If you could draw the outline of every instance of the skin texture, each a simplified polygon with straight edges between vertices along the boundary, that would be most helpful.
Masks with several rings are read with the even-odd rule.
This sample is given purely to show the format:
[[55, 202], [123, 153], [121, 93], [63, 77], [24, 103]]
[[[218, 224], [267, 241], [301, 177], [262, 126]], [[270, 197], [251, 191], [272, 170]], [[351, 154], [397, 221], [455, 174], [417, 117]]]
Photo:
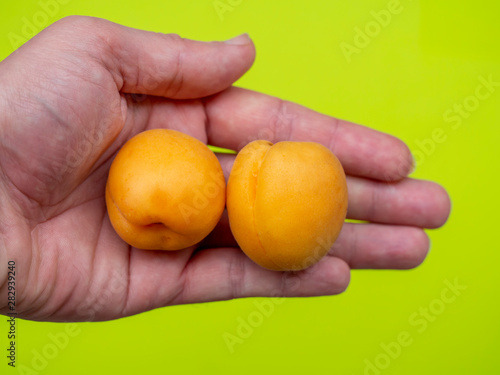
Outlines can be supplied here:
[[225, 204], [225, 180], [219, 161], [211, 150], [205, 144], [190, 136], [170, 129], [154, 129], [140, 133], [132, 138], [120, 149], [111, 166], [106, 187], [106, 203], [111, 224], [122, 239], [130, 245], [141, 249], [158, 250], [179, 250], [196, 244], [206, 237], [214, 228], [221, 217]]
[[[430, 248], [424, 228], [435, 228], [444, 224], [450, 212], [450, 200], [445, 190], [436, 183], [407, 177], [412, 168], [412, 157], [407, 146], [393, 136], [313, 111], [297, 104], [231, 85], [253, 65], [256, 51], [250, 38], [243, 36], [229, 44], [218, 42], [198, 42], [171, 35], [135, 30], [100, 19], [74, 16], [62, 19], [44, 30], [0, 63], [0, 277], [0, 295], [7, 295], [7, 261], [16, 260], [16, 312], [24, 319], [51, 321], [78, 321], [115, 319], [168, 305], [214, 301], [253, 296], [276, 296], [299, 297], [342, 293], [349, 284], [351, 269], [406, 269], [419, 266]], [[281, 141], [312, 141], [321, 143], [337, 156], [346, 173], [349, 196], [347, 217], [363, 220], [363, 224], [346, 223], [333, 247], [321, 261], [303, 272], [275, 272], [259, 267], [240, 250], [229, 229], [227, 216], [223, 215], [213, 232], [201, 244], [176, 251], [143, 251], [129, 245], [118, 236], [110, 224], [105, 205], [105, 186], [112, 159], [128, 139], [145, 130], [167, 127], [190, 135], [205, 143], [238, 150], [253, 140], [264, 138], [273, 143]], [[219, 156], [226, 178], [235, 156]], [[0, 313], [8, 313], [6, 298], [0, 298]]]
[[344, 172], [340, 163], [330, 150], [320, 144], [311, 142], [280, 142], [274, 145], [267, 141], [254, 141], [243, 148], [236, 158], [229, 178], [227, 192], [227, 207], [230, 226], [233, 234], [241, 249], [254, 261], [261, 266], [274, 271], [298, 271], [311, 266], [319, 261], [332, 247], [341, 230], [347, 212], [347, 187]]

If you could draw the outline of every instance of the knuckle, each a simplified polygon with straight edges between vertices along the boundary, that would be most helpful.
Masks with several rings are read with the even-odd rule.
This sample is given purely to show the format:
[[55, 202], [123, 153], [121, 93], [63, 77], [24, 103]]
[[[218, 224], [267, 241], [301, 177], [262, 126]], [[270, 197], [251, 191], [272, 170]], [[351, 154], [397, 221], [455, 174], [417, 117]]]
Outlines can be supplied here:
[[377, 208], [383, 203], [382, 191], [381, 190], [377, 185], [372, 185], [370, 191], [371, 189], [371, 194], [369, 194], [369, 198], [367, 208], [367, 213], [366, 215], [369, 220], [374, 220], [377, 216], [378, 212]]
[[340, 124], [338, 119], [336, 118], [331, 118], [331, 126], [329, 127], [329, 131], [327, 135], [327, 137], [326, 146], [335, 154], [336, 154], [338, 141], [338, 131]]
[[99, 28], [100, 28], [105, 21], [101, 19], [93, 17], [76, 15], [71, 15], [62, 18], [59, 20], [53, 23], [50, 27], [55, 29], [59, 29], [63, 31], [69, 30], [82, 29], [88, 31], [95, 32]]
[[100, 18], [85, 16], [71, 15], [63, 18], [57, 21], [48, 28], [53, 33], [52, 38], [62, 41], [61, 34], [63, 37], [66, 45], [70, 45], [73, 50], [83, 52], [98, 57], [104, 52], [108, 52], [116, 43], [116, 39], [114, 35], [111, 22]]
[[301, 281], [299, 272], [291, 271], [283, 271], [281, 278], [280, 289], [279, 287], [278, 297], [286, 297], [293, 296], [297, 295], [300, 288]]
[[266, 133], [262, 131], [263, 137], [261, 138], [268, 140], [272, 142], [276, 142], [282, 140], [286, 140], [290, 139], [290, 135], [296, 121], [296, 115], [291, 113], [291, 108], [292, 104], [288, 101], [278, 98], [275, 105], [275, 108], [272, 112], [271, 117], [269, 123], [270, 125], [269, 130], [266, 135]]
[[234, 256], [230, 262], [228, 268], [228, 274], [229, 286], [230, 290], [229, 293], [230, 299], [238, 298], [243, 296], [243, 288], [245, 276], [244, 258], [240, 256]]
[[184, 39], [178, 34], [174, 33], [160, 33], [157, 35], [159, 35], [163, 38], [172, 43], [177, 43], [181, 44]]

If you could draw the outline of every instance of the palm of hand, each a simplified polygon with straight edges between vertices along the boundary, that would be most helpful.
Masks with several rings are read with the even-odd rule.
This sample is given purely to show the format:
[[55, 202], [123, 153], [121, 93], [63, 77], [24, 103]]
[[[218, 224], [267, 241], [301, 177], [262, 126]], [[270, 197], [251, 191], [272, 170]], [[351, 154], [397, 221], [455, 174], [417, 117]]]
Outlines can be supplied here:
[[[337, 245], [325, 259], [309, 270], [296, 273], [278, 273], [261, 269], [246, 258], [230, 238], [226, 221], [222, 220], [215, 234], [202, 245], [175, 252], [142, 251], [129, 246], [116, 235], [106, 214], [104, 191], [108, 170], [113, 157], [124, 142], [139, 132], [150, 128], [169, 127], [188, 133], [201, 140], [236, 148], [247, 135], [244, 131], [231, 129], [229, 120], [218, 127], [212, 124], [222, 123], [236, 104], [258, 97], [264, 110], [277, 100], [239, 89], [231, 88], [209, 99], [198, 99], [225, 89], [251, 65], [253, 50], [247, 43], [248, 51], [235, 53], [232, 71], [214, 73], [217, 84], [185, 84], [189, 73], [177, 74], [157, 85], [141, 84], [138, 72], [133, 84], [127, 83], [127, 68], [112, 70], [107, 62], [118, 58], [110, 46], [97, 48], [99, 60], [82, 45], [75, 50], [68, 48], [72, 39], [55, 45], [49, 54], [43, 47], [62, 33], [56, 27], [41, 34], [0, 66], [13, 88], [11, 96], [5, 100], [14, 109], [2, 131], [2, 197], [8, 197], [9, 204], [4, 205], [4, 234], [8, 256], [17, 262], [20, 282], [18, 304], [25, 318], [40, 320], [105, 320], [133, 314], [169, 304], [199, 302], [257, 295], [313, 295], [338, 293], [345, 289], [349, 281], [349, 267], [408, 268], [419, 264], [427, 251], [427, 240], [422, 231], [407, 227], [407, 232], [381, 232], [379, 227], [359, 229], [352, 224], [346, 225]], [[403, 237], [414, 236], [409, 247], [394, 247], [392, 253], [384, 247], [385, 254], [375, 252], [357, 238], [363, 234], [385, 238], [387, 242], [400, 242]], [[349, 191], [360, 191], [359, 198], [353, 193], [350, 217], [371, 220], [377, 214], [357, 208], [356, 200], [363, 204], [368, 183], [352, 176]], [[423, 216], [414, 220], [391, 217], [395, 224], [438, 226], [446, 219], [446, 203], [442, 195], [434, 199], [440, 200], [442, 208], [438, 220]], [[353, 161], [345, 157], [346, 170], [362, 176]], [[289, 105], [295, 116], [320, 116]], [[269, 120], [287, 111], [278, 100], [280, 110], [268, 115]], [[386, 184], [393, 192], [397, 196], [400, 188]], [[151, 93], [156, 96], [128, 94], [131, 92]], [[14, 64], [23, 62], [25, 69], [16, 69]], [[272, 140], [285, 138], [275, 131]], [[101, 28], [112, 27], [97, 21]], [[249, 106], [246, 110], [250, 114], [256, 109]], [[30, 72], [28, 78], [21, 75]]]
[[[19, 122], [16, 129], [23, 136], [8, 139], [9, 162], [5, 164], [4, 172], [18, 193], [17, 203], [24, 208], [26, 217], [17, 219], [22, 229], [18, 235], [25, 240], [18, 247], [16, 257], [21, 278], [29, 269], [29, 278], [22, 287], [24, 291], [19, 302], [30, 307], [26, 317], [43, 320], [81, 320], [110, 319], [135, 313], [173, 302], [180, 292], [183, 284], [182, 272], [194, 249], [174, 253], [144, 252], [131, 248], [116, 235], [107, 218], [104, 197], [104, 187], [112, 158], [123, 143], [134, 134], [155, 126], [151, 119], [160, 112], [168, 112], [168, 118], [188, 117], [193, 127], [179, 129], [206, 140], [203, 119], [203, 104], [190, 101], [176, 102], [119, 93], [111, 75], [100, 66], [92, 67], [96, 82], [90, 82], [85, 70], [68, 62], [59, 66], [45, 66], [41, 68], [47, 77], [72, 77], [65, 89], [50, 90], [46, 81], [34, 89], [41, 95], [34, 95], [35, 102], [21, 114], [20, 119], [33, 118], [33, 122]], [[85, 61], [74, 61], [81, 66], [89, 63]], [[135, 277], [133, 282], [130, 276], [132, 271]], [[160, 276], [162, 285], [157, 284]]]

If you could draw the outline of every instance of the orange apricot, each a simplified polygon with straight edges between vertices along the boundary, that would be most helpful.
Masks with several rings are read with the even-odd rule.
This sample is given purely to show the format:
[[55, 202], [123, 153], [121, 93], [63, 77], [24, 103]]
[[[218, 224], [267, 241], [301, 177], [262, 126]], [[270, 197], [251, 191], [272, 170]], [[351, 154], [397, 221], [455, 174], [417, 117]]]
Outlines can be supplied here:
[[226, 202], [231, 230], [238, 244], [248, 257], [261, 266], [273, 270], [283, 271], [304, 269], [316, 263], [329, 251], [339, 234], [346, 216], [348, 198], [346, 180], [342, 166], [336, 157], [328, 148], [313, 142], [280, 142], [273, 144], [267, 141], [258, 140], [248, 144], [237, 155], [228, 181]]
[[106, 203], [111, 224], [120, 237], [129, 244], [140, 249], [175, 250], [186, 248], [199, 242], [211, 232], [219, 220], [225, 206], [225, 182], [221, 166], [215, 154], [202, 142], [190, 136], [177, 131], [165, 129], [155, 129], [139, 133], [124, 144], [117, 154], [111, 165], [106, 186]]

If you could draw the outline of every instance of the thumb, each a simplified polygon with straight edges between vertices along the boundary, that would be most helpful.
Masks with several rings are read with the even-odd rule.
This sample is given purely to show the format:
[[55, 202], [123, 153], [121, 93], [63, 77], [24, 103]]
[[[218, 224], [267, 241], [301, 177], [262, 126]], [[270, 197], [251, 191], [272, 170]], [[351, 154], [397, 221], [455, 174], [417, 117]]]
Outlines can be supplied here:
[[84, 28], [87, 34], [96, 38], [92, 51], [98, 61], [102, 62], [114, 77], [117, 87], [121, 92], [154, 95], [177, 99], [190, 99], [210, 95], [228, 88], [251, 67], [255, 58], [255, 48], [250, 38], [244, 34], [225, 42], [203, 42], [186, 39], [174, 34], [162, 34], [130, 28], [102, 19], [87, 17], [69, 17], [72, 28]]

